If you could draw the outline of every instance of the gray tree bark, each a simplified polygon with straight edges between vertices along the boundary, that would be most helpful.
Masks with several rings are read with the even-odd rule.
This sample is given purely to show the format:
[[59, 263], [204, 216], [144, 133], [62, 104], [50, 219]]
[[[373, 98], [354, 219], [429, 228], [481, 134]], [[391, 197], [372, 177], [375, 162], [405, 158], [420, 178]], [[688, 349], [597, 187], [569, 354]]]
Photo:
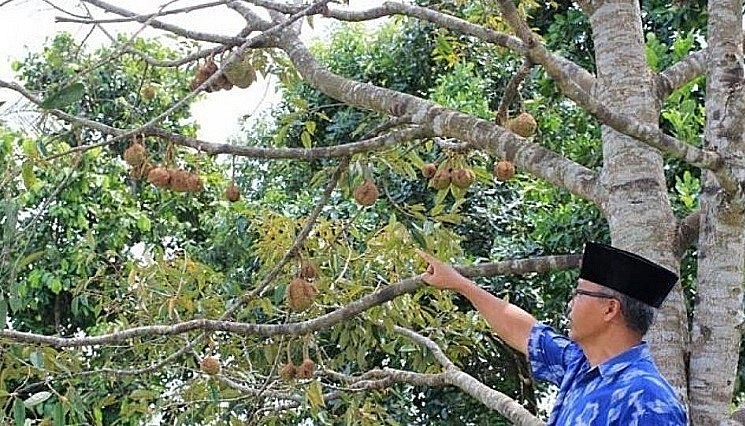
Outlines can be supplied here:
[[[605, 126], [602, 130], [604, 162], [601, 181], [608, 193], [607, 205], [604, 210], [609, 224], [613, 244], [653, 260], [675, 271], [680, 268], [674, 252], [675, 219], [668, 199], [662, 157], [659, 151]], [[655, 94], [655, 79], [646, 61], [639, 2], [632, 0], [597, 2], [589, 17], [593, 31], [597, 71], [596, 95], [602, 103], [648, 125], [657, 126], [660, 106]], [[685, 354], [687, 338], [686, 314], [681, 289], [677, 286], [662, 308], [657, 320], [647, 337], [658, 365], [675, 389], [682, 395], [686, 395]]]
[[[727, 194], [711, 173], [705, 172], [702, 177], [701, 210], [698, 244], [697, 300], [694, 309], [689, 375], [689, 392], [693, 424], [718, 424], [723, 421], [729, 410], [738, 362], [742, 319], [742, 303], [743, 263], [745, 259], [745, 216], [736, 194]], [[709, 4], [709, 53], [714, 60], [708, 62], [706, 98], [707, 125], [705, 133], [705, 148], [718, 151], [729, 163], [742, 164], [743, 157], [742, 96], [742, 49], [741, 2], [737, 0], [711, 0]]]

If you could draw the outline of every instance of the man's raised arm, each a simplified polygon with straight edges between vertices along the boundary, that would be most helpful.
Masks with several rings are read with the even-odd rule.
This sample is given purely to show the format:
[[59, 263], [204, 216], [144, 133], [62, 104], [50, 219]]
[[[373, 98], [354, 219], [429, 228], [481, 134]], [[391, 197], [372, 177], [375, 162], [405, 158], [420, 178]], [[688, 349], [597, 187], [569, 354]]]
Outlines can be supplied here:
[[531, 314], [516, 306], [494, 296], [481, 288], [472, 281], [464, 277], [452, 267], [424, 252], [418, 250], [418, 254], [429, 264], [426, 272], [422, 277], [425, 282], [441, 290], [452, 290], [464, 295], [485, 319], [499, 337], [512, 347], [525, 354], [527, 353], [528, 338], [531, 330], [537, 321]]

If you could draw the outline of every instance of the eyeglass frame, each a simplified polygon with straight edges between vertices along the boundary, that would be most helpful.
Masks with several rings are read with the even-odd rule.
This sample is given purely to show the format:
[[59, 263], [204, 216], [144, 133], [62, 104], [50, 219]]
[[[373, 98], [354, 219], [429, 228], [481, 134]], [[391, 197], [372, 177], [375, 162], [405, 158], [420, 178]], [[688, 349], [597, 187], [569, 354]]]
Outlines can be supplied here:
[[576, 288], [570, 293], [570, 300], [574, 299], [577, 295], [584, 295], [592, 297], [607, 299], [617, 299], [617, 297], [606, 293], [592, 291]]

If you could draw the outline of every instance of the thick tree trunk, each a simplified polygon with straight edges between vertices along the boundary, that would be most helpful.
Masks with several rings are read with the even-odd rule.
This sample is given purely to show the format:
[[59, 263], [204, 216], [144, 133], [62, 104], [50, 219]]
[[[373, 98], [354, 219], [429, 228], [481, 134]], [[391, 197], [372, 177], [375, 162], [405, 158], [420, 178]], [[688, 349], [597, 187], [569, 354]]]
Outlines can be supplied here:
[[[668, 199], [662, 159], [659, 151], [603, 126], [604, 167], [602, 181], [610, 195], [604, 210], [608, 219], [613, 244], [651, 259], [675, 271], [680, 267], [674, 255], [674, 228], [675, 220]], [[659, 114], [659, 104], [655, 97], [654, 77], [646, 61], [639, 2], [635, 0], [598, 2], [590, 17], [595, 45], [598, 84], [596, 94], [601, 102], [613, 109], [651, 125], [657, 126]], [[647, 337], [659, 367], [680, 394], [686, 395], [685, 352], [687, 339], [686, 314], [682, 294], [678, 287], [671, 295], [659, 313], [655, 324]]]
[[[698, 282], [692, 336], [689, 390], [692, 422], [697, 425], [719, 424], [728, 414], [738, 362], [742, 317], [742, 302], [743, 267], [745, 260], [745, 217], [740, 206], [732, 206], [733, 196], [725, 193], [712, 174], [707, 172], [702, 178], [703, 183], [700, 200], [701, 218], [698, 245]], [[741, 7], [739, 0], [709, 1], [709, 48], [714, 61], [709, 61], [706, 104], [707, 126], [704, 140], [707, 148], [714, 149], [725, 157], [726, 161], [743, 164], [742, 88]]]

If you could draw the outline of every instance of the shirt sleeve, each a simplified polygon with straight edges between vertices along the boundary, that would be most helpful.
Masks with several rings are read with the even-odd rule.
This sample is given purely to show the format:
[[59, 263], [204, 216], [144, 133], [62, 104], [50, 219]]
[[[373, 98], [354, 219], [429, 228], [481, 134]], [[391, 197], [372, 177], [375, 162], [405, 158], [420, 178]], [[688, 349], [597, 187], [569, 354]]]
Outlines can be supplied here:
[[581, 351], [576, 344], [572, 342], [566, 337], [558, 334], [550, 327], [541, 323], [536, 323], [531, 330], [528, 341], [528, 357], [534, 377], [538, 380], [550, 382], [558, 386], [560, 386], [569, 366], [583, 356]]

